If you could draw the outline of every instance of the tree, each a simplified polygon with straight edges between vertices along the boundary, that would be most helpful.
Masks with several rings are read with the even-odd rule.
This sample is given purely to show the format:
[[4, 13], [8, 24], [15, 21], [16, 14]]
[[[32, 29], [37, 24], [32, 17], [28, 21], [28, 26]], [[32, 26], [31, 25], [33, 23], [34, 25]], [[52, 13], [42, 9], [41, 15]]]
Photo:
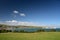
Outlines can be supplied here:
[[53, 32], [57, 31], [54, 29], [49, 30], [52, 32]]

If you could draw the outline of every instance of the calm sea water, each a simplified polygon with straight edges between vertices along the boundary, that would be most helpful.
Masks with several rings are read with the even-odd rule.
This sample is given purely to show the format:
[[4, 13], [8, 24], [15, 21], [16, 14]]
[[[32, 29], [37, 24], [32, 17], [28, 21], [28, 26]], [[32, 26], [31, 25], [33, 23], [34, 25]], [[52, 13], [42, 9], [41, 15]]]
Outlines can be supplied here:
[[[22, 30], [30, 32], [33, 32], [39, 30], [43, 30], [40, 28], [17, 28], [14, 30], [18, 31]], [[50, 31], [52, 29], [43, 29], [46, 31]], [[60, 31], [60, 28], [57, 28], [54, 30], [59, 31]]]

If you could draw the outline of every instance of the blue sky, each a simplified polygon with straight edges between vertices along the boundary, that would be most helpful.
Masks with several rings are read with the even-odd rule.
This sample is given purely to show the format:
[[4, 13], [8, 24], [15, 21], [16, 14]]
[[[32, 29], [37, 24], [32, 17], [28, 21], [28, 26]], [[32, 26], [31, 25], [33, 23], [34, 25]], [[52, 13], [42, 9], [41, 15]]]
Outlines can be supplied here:
[[[0, 21], [6, 22], [7, 21], [17, 21], [28, 22], [29, 23], [30, 22], [35, 23], [39, 25], [60, 25], [60, 1], [58, 0], [0, 0]], [[17, 12], [17, 13], [16, 14], [16, 12]]]

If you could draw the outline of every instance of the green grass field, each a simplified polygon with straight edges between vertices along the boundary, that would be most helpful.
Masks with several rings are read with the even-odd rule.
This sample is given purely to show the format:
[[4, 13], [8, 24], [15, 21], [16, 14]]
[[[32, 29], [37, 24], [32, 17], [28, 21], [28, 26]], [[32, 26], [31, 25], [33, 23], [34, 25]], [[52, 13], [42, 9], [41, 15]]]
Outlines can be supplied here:
[[37, 33], [0, 33], [0, 40], [60, 40], [60, 32], [39, 32]]

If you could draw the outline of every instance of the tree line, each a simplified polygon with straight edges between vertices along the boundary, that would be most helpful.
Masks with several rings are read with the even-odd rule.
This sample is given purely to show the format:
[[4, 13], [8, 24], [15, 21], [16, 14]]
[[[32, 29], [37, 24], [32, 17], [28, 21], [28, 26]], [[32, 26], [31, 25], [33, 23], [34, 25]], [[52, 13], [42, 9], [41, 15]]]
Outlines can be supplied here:
[[[43, 28], [39, 29], [36, 31], [29, 32], [29, 31], [22, 30], [16, 31], [18, 30], [11, 31], [13, 30], [6, 30], [5, 28], [9, 26], [7, 25], [6, 25], [2, 24], [4, 25], [0, 24], [0, 33], [10, 32], [14, 32], [25, 33], [29, 33], [40, 32], [56, 32], [56, 29], [51, 29], [48, 31], [47, 29], [47, 31], [44, 29]], [[15, 26], [13, 26], [17, 29], [19, 27]]]

